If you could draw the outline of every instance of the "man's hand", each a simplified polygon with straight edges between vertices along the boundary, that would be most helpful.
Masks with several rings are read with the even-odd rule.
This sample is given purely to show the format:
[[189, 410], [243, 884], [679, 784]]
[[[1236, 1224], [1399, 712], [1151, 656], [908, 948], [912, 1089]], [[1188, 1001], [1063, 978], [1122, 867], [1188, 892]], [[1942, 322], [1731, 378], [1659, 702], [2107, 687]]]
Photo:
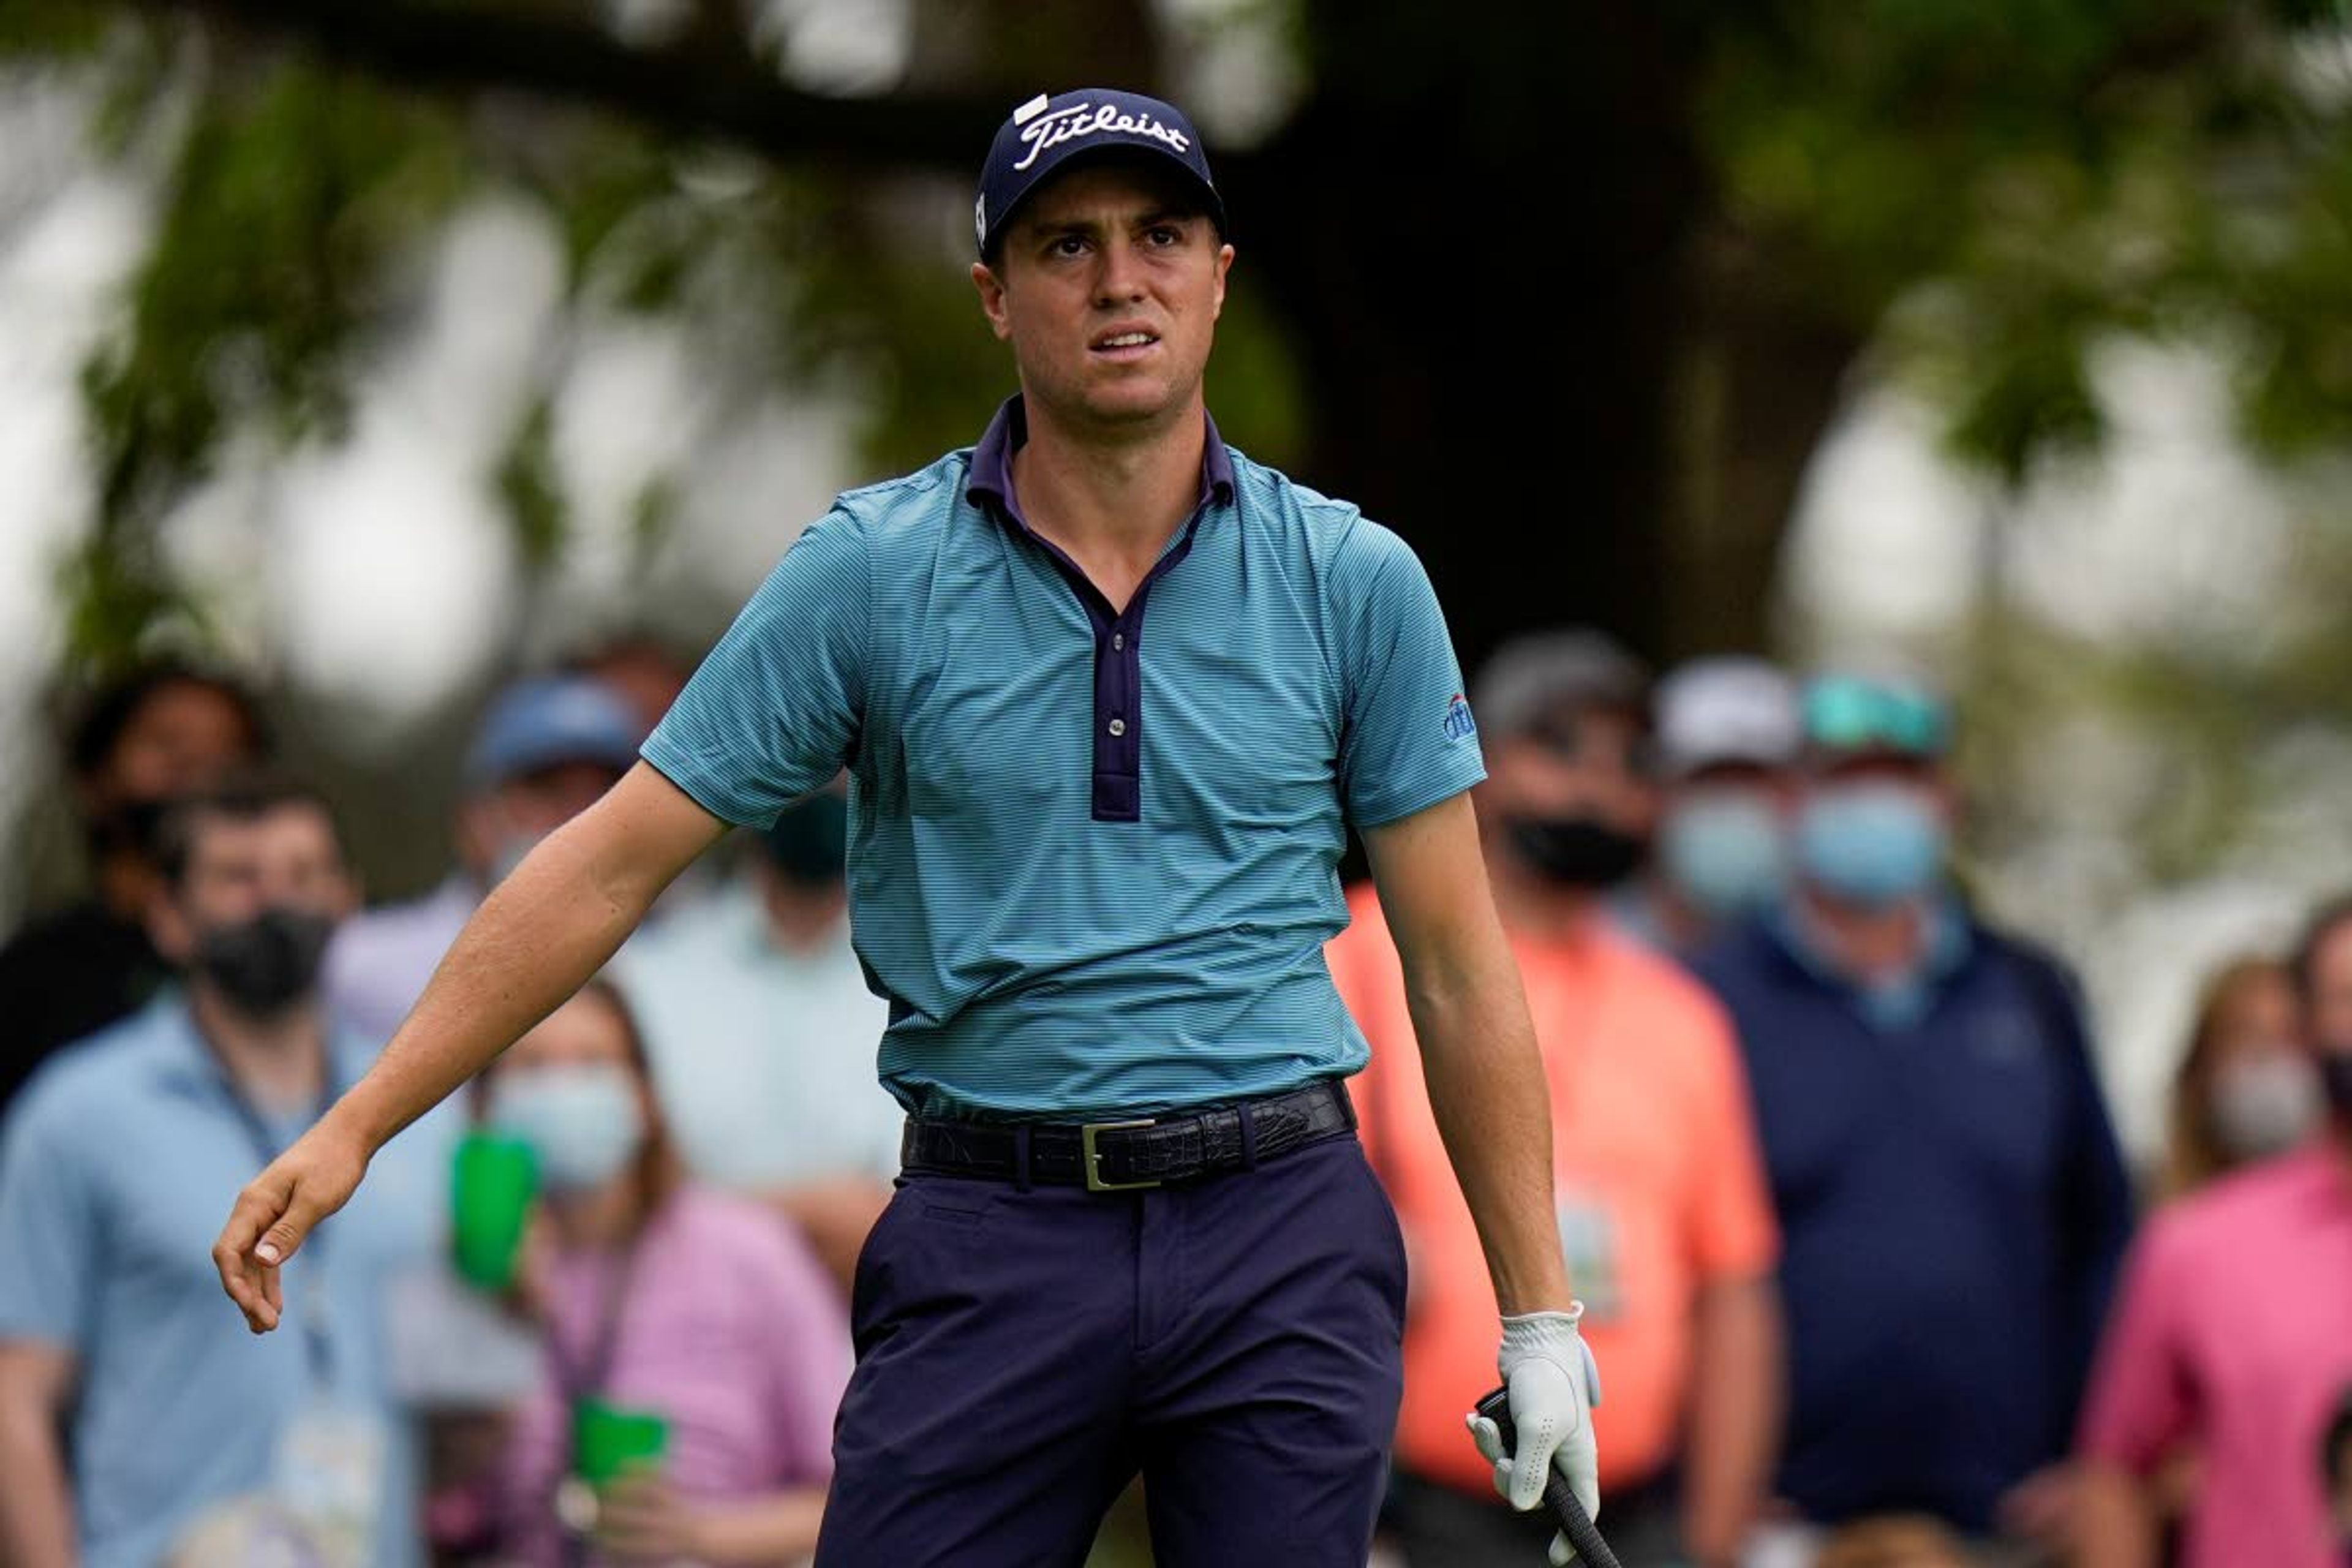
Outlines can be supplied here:
[[[1541, 1504], [1549, 1472], [1555, 1468], [1566, 1479], [1589, 1516], [1598, 1516], [1597, 1453], [1590, 1410], [1600, 1404], [1599, 1373], [1578, 1328], [1584, 1309], [1577, 1302], [1567, 1312], [1541, 1312], [1505, 1317], [1497, 1368], [1507, 1393], [1518, 1451], [1506, 1452], [1496, 1423], [1473, 1414], [1467, 1423], [1482, 1455], [1494, 1464], [1496, 1487], [1514, 1509], [1525, 1511]], [[1555, 1566], [1574, 1559], [1563, 1537], [1555, 1539], [1549, 1556]]]
[[341, 1208], [355, 1191], [368, 1165], [368, 1151], [324, 1120], [301, 1137], [241, 1192], [212, 1254], [224, 1288], [256, 1334], [269, 1331], [278, 1325], [284, 1309], [279, 1270], [320, 1221]]
[[626, 1471], [598, 1489], [597, 1521], [593, 1538], [600, 1551], [621, 1561], [663, 1563], [704, 1557], [699, 1516], [656, 1470]]

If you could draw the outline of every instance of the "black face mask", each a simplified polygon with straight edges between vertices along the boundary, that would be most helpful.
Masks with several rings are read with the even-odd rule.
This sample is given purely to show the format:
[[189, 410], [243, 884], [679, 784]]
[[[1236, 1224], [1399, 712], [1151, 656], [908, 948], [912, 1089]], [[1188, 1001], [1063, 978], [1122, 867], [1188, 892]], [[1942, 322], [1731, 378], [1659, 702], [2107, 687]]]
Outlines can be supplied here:
[[2341, 1050], [2323, 1050], [2320, 1054], [2321, 1077], [2326, 1098], [2336, 1116], [2341, 1121], [2352, 1122], [2352, 1052]]
[[316, 987], [325, 951], [334, 922], [329, 917], [286, 907], [270, 907], [246, 922], [205, 931], [198, 939], [192, 965], [239, 1011], [257, 1019], [277, 1016], [310, 995]]
[[1551, 818], [1525, 816], [1510, 818], [1506, 825], [1510, 843], [1527, 865], [1545, 878], [1570, 888], [1604, 889], [1630, 876], [1642, 862], [1645, 847], [1642, 840], [1594, 818], [1580, 816]]

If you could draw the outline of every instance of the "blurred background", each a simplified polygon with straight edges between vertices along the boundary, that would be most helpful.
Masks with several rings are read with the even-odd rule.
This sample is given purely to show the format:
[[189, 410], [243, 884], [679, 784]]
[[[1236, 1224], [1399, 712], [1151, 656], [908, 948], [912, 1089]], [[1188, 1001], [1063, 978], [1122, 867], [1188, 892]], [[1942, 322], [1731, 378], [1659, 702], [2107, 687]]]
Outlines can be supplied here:
[[467, 745], [491, 694], [517, 677], [593, 658], [665, 700], [782, 551], [835, 493], [971, 443], [1013, 383], [967, 280], [977, 157], [1010, 107], [1041, 89], [1113, 81], [1184, 104], [1208, 136], [1239, 251], [1208, 397], [1233, 444], [1393, 526], [1427, 563], [1467, 670], [1516, 634], [1573, 623], [1604, 629], [1658, 668], [1712, 653], [1760, 653], [1799, 672], [1854, 662], [1920, 674], [1957, 704], [1960, 879], [1989, 917], [2059, 952], [2084, 979], [2108, 1105], [2134, 1165], [2153, 1166], [2197, 988], [2225, 957], [2284, 946], [2313, 903], [2352, 881], [2352, 25], [2318, 0], [1604, 0], [1440, 6], [1389, 0], [0, 0], [0, 939], [87, 893], [91, 872], [62, 739], [94, 689], [160, 658], [236, 671], [258, 690], [280, 754], [341, 807], [371, 903], [417, 898], [450, 876]]
[[71, 890], [80, 868], [50, 735], [58, 693], [144, 652], [193, 649], [260, 672], [293, 757], [348, 801], [372, 895], [415, 893], [442, 874], [453, 766], [467, 721], [499, 677], [626, 633], [697, 658], [795, 531], [836, 491], [971, 440], [1010, 379], [964, 280], [974, 154], [1007, 106], [1045, 83], [1146, 83], [1191, 106], [1213, 140], [1241, 259], [1211, 398], [1236, 444], [1395, 525], [1429, 563], [1466, 664], [1517, 628], [1597, 622], [1654, 658], [1754, 648], [1801, 663], [1891, 649], [1929, 663], [1962, 697], [1969, 873], [1990, 907], [2068, 952], [2088, 976], [2126, 1138], [2153, 1137], [2157, 1085], [2201, 961], [2352, 874], [2343, 603], [2352, 556], [2341, 479], [2352, 427], [2352, 45], [2333, 5], [2150, 0], [1444, 7], [1316, 0], [387, 0], [366, 5], [6, 0], [0, 36], [0, 930]]

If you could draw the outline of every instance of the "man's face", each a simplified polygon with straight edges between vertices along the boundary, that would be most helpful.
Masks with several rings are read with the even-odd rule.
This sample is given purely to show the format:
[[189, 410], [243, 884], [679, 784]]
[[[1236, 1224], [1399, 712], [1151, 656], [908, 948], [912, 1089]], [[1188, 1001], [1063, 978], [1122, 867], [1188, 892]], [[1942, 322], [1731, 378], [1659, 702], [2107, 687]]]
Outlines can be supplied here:
[[250, 819], [207, 813], [192, 823], [188, 861], [180, 882], [157, 901], [150, 925], [159, 951], [176, 963], [186, 963], [205, 934], [245, 924], [268, 908], [290, 909], [340, 921], [356, 907], [358, 892], [326, 814], [315, 805], [299, 802], [281, 805]]
[[80, 781], [81, 804], [87, 816], [99, 818], [121, 806], [160, 804], [211, 784], [233, 768], [257, 761], [257, 739], [244, 710], [226, 693], [197, 681], [173, 681], [155, 689], [141, 701], [100, 764]]
[[1197, 400], [1234, 252], [1187, 195], [1181, 178], [1129, 163], [1087, 164], [1055, 176], [1029, 195], [1005, 234], [995, 264], [975, 264], [972, 275], [992, 330], [1013, 346], [1024, 394], [1045, 412], [1077, 427], [1115, 430], [1155, 424], [1181, 415]]
[[467, 803], [460, 813], [460, 852], [469, 868], [486, 880], [506, 872], [526, 849], [594, 804], [619, 779], [619, 772], [601, 762], [572, 762], [554, 764], [503, 782]]
[[1803, 804], [1863, 792], [1898, 791], [1914, 798], [1948, 829], [1954, 807], [1948, 781], [1941, 766], [1934, 761], [1892, 752], [1870, 752], [1817, 757], [1803, 775], [1801, 797]]
[[1581, 819], [1598, 822], [1637, 840], [1648, 837], [1655, 813], [1655, 795], [1642, 766], [1643, 729], [1632, 715], [1602, 708], [1565, 714], [1532, 730], [1509, 736], [1489, 748], [1487, 781], [1479, 787], [1481, 820], [1495, 827], [1513, 818]]

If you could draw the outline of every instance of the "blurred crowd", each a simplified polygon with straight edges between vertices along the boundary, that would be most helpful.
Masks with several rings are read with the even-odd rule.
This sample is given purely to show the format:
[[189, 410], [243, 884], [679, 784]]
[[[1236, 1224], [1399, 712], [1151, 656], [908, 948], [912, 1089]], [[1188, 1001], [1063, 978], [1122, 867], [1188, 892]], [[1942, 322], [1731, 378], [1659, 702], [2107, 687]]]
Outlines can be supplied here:
[[[361, 1194], [287, 1266], [286, 1331], [254, 1338], [221, 1293], [209, 1251], [236, 1191], [369, 1064], [476, 905], [511, 867], [618, 779], [685, 677], [659, 650], [632, 643], [509, 685], [483, 710], [464, 761], [447, 874], [422, 898], [364, 909], [334, 802], [272, 767], [273, 733], [252, 690], [223, 670], [161, 662], [87, 695], [59, 742], [89, 850], [85, 896], [29, 921], [0, 950], [0, 1555], [21, 1568], [325, 1564], [795, 1563], [813, 1549], [828, 1477], [831, 1420], [852, 1363], [847, 1299], [857, 1254], [896, 1174], [901, 1112], [874, 1080], [886, 1015], [849, 941], [845, 795], [824, 789], [673, 889], [602, 975], [382, 1154]], [[1559, 1229], [1601, 1373], [1602, 1524], [1628, 1568], [1916, 1568], [2042, 1563], [2105, 1568], [2343, 1568], [2352, 1562], [2352, 900], [2316, 910], [2291, 952], [2249, 952], [2213, 974], [2182, 1046], [2161, 1155], [2133, 1169], [2112, 1130], [2091, 1018], [2064, 963], [1975, 908], [1955, 863], [1957, 712], [1930, 679], [1890, 667], [1793, 672], [1746, 657], [1652, 671], [1601, 633], [1562, 629], [1507, 644], [1471, 684], [1489, 776], [1477, 791], [1485, 874], [1517, 954], [1550, 1080]], [[1327, 960], [1373, 1058], [1351, 1086], [1365, 1143], [1397, 1209], [1410, 1264], [1405, 1385], [1381, 1552], [1410, 1568], [1541, 1562], [1550, 1526], [1504, 1508], [1463, 1417], [1494, 1381], [1495, 1299], [1423, 1086], [1399, 963], [1368, 883]]]

